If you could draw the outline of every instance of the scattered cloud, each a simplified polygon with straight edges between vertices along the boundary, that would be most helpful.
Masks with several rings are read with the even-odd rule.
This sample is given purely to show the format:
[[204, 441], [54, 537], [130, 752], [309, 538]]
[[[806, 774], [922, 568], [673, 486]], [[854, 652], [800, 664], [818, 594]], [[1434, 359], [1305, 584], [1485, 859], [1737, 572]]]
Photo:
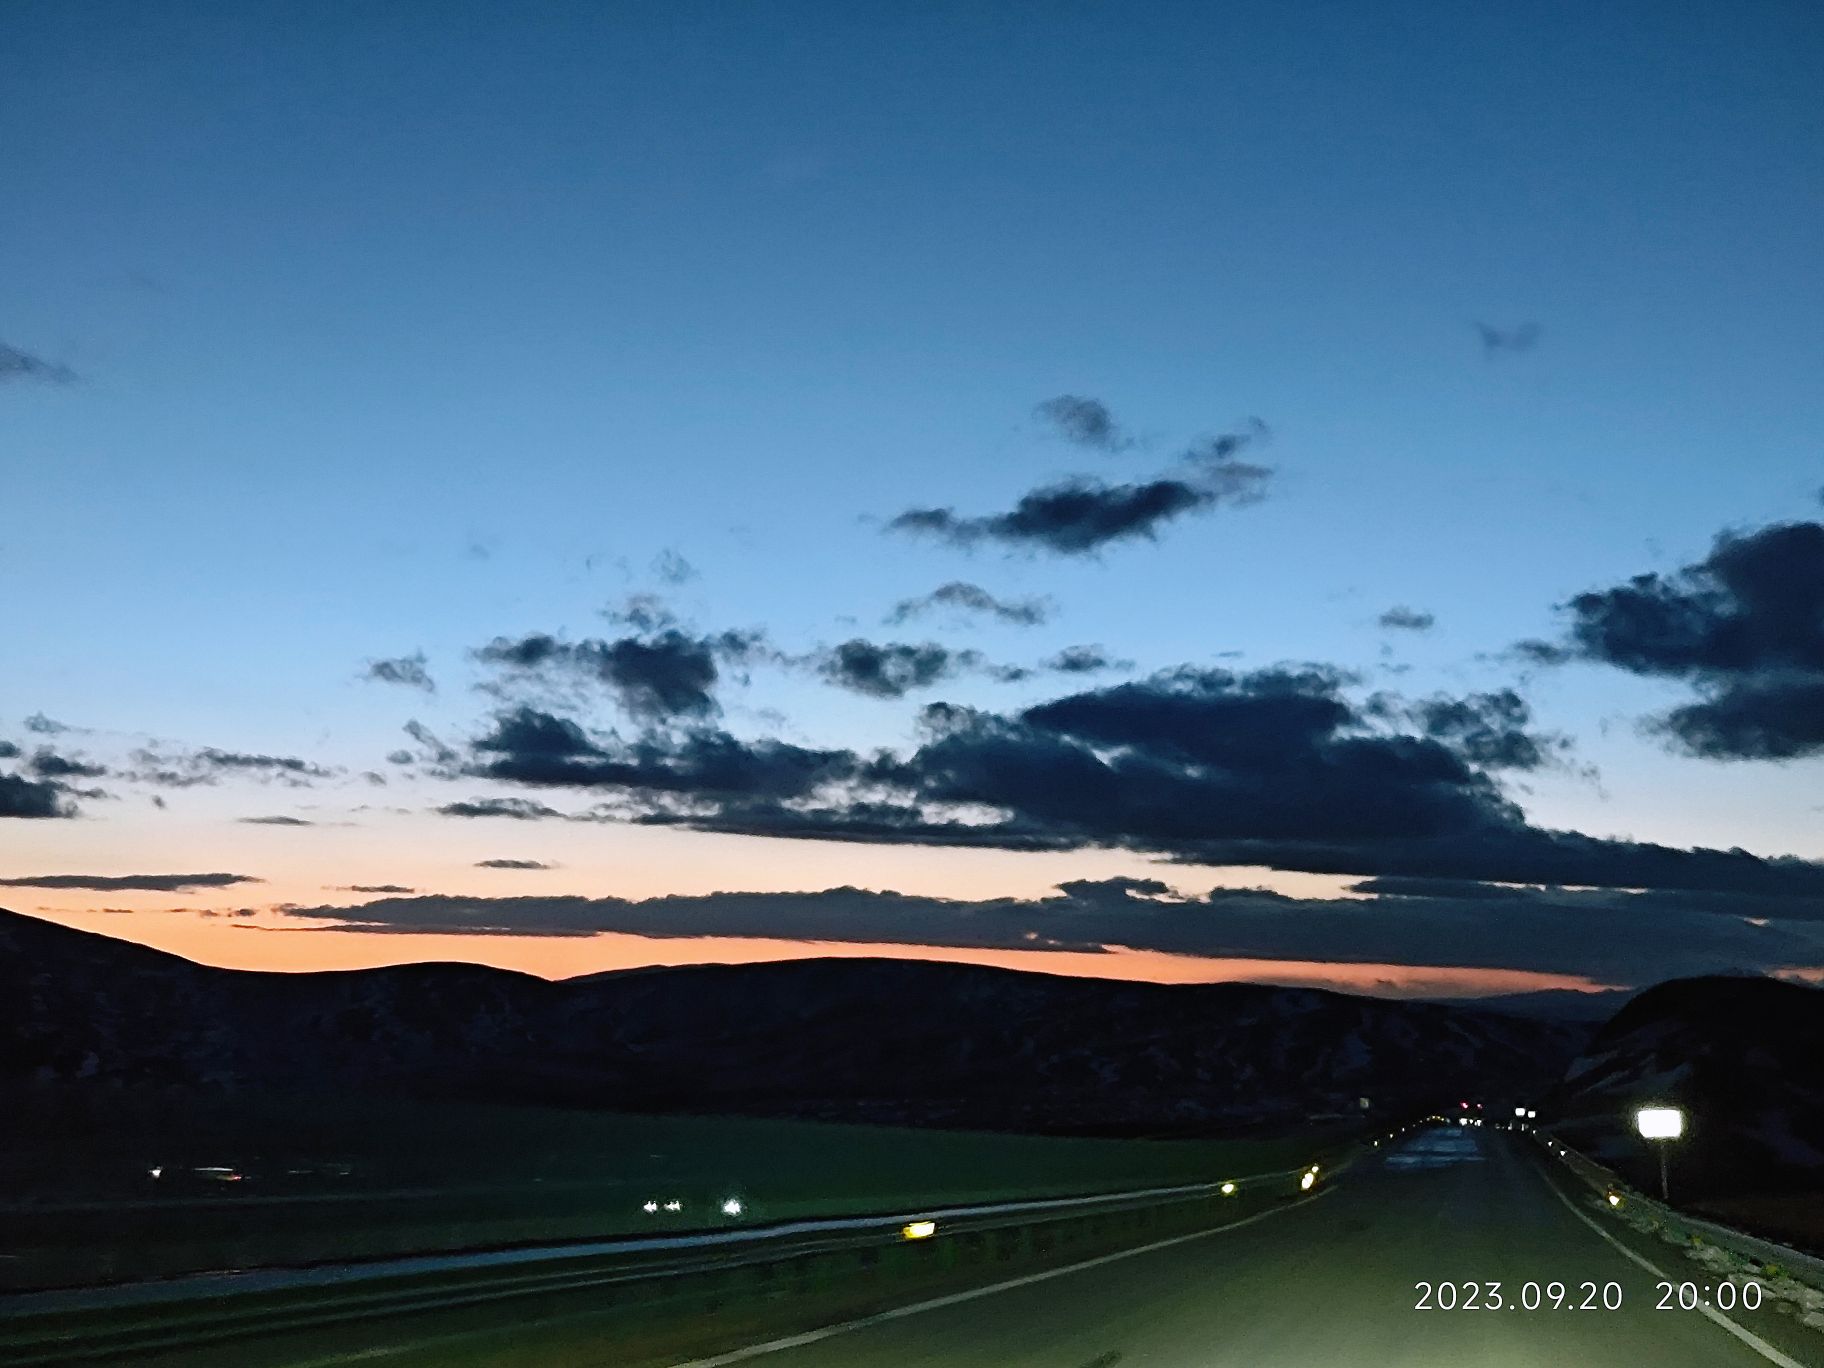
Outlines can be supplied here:
[[1245, 447], [1267, 441], [1271, 435], [1270, 427], [1260, 418], [1252, 416], [1240, 430], [1200, 439], [1189, 446], [1183, 454], [1187, 462], [1209, 466], [1232, 461]]
[[295, 787], [307, 786], [318, 779], [333, 777], [334, 771], [297, 757], [230, 751], [208, 746], [188, 751], [163, 751], [149, 747], [135, 751], [131, 757], [138, 768], [122, 773], [123, 778], [160, 787], [182, 788], [216, 784], [224, 778], [243, 777]]
[[369, 661], [365, 677], [371, 680], [417, 688], [429, 693], [435, 691], [435, 684], [428, 672], [426, 655], [421, 651], [409, 656], [376, 659]]
[[309, 820], [287, 815], [269, 815], [237, 818], [236, 821], [242, 824], [265, 825], [287, 827], [310, 827], [317, 824]]
[[674, 549], [667, 548], [661, 551], [652, 562], [652, 573], [664, 583], [675, 586], [681, 585], [699, 577], [699, 572], [687, 559]]
[[[886, 524], [890, 530], [931, 536], [965, 548], [988, 542], [1067, 555], [1087, 555], [1119, 540], [1154, 539], [1160, 526], [1187, 513], [1222, 501], [1217, 491], [1182, 478], [1162, 478], [1139, 484], [1111, 484], [1079, 478], [1035, 490], [1021, 497], [1011, 512], [979, 517], [962, 516], [949, 507], [907, 510]], [[1237, 483], [1227, 501], [1241, 503], [1257, 498], [1263, 478], [1246, 486]]]
[[71, 384], [78, 380], [76, 373], [68, 365], [53, 362], [5, 343], [0, 343], [0, 384], [22, 381], [37, 381], [54, 384]]
[[729, 630], [712, 636], [691, 636], [674, 626], [654, 633], [611, 640], [589, 639], [571, 643], [545, 633], [531, 633], [518, 638], [498, 637], [475, 653], [481, 662], [506, 669], [525, 679], [550, 678], [553, 674], [606, 686], [629, 717], [652, 723], [675, 718], [708, 718], [721, 711], [714, 693], [721, 679], [719, 663], [746, 663], [764, 649], [759, 634]]
[[1011, 625], [1030, 626], [1044, 623], [1052, 613], [1049, 600], [1041, 598], [1006, 600], [997, 597], [979, 585], [959, 580], [946, 583], [925, 595], [901, 600], [887, 617], [889, 625], [901, 625], [936, 608], [944, 608], [986, 615]]
[[351, 892], [367, 894], [380, 894], [413, 895], [416, 890], [411, 887], [393, 884], [373, 884], [371, 885], [351, 885], [334, 887], [331, 891]]
[[1101, 646], [1084, 644], [1067, 647], [1042, 662], [1040, 668], [1046, 671], [1070, 675], [1092, 674], [1106, 671], [1132, 669], [1134, 662], [1111, 657]]
[[420, 748], [417, 753], [407, 750], [391, 752], [387, 757], [389, 761], [396, 764], [423, 763], [433, 766], [447, 766], [455, 764], [460, 758], [459, 752], [445, 743], [424, 724], [412, 718], [402, 728]]
[[610, 607], [602, 609], [602, 616], [615, 625], [629, 627], [640, 633], [655, 633], [680, 626], [679, 620], [660, 595], [643, 592], [626, 596], [618, 607]]
[[[1270, 468], [1233, 459], [1246, 447], [1269, 436], [1267, 424], [1254, 417], [1243, 431], [1197, 440], [1182, 452], [1178, 469], [1141, 481], [1114, 483], [1078, 476], [1028, 491], [1006, 513], [964, 516], [948, 505], [908, 509], [886, 522], [886, 530], [929, 536], [966, 548], [989, 542], [1012, 548], [1066, 555], [1088, 555], [1118, 541], [1155, 538], [1161, 526], [1188, 513], [1223, 505], [1244, 505], [1261, 500], [1273, 472]], [[1036, 412], [1071, 441], [1113, 452], [1133, 444], [1115, 425], [1106, 407], [1096, 400], [1066, 394], [1040, 404]]]
[[102, 765], [62, 755], [46, 747], [39, 747], [25, 763], [25, 768], [38, 777], [44, 779], [63, 780], [79, 778], [98, 778], [108, 775], [108, 769]]
[[518, 820], [535, 820], [561, 817], [565, 815], [546, 805], [522, 798], [512, 797], [489, 797], [454, 802], [440, 806], [437, 810], [440, 815], [469, 818], [500, 817]]
[[1133, 441], [1115, 421], [1108, 407], [1097, 399], [1067, 394], [1048, 399], [1035, 406], [1034, 414], [1068, 442], [1112, 453], [1132, 447]]
[[540, 861], [527, 859], [495, 858], [475, 862], [475, 867], [498, 870], [535, 871], [551, 870], [558, 867]]
[[1432, 613], [1401, 605], [1390, 608], [1378, 616], [1378, 625], [1385, 629], [1423, 632], [1431, 630], [1435, 625], [1436, 618]]
[[[721, 730], [705, 729], [679, 735], [654, 733], [629, 741], [616, 736], [594, 737], [575, 722], [524, 705], [497, 715], [492, 729], [473, 744], [474, 759], [463, 771], [470, 776], [528, 785], [639, 791], [704, 799], [754, 797], [776, 800], [802, 796], [826, 781], [854, 774], [859, 764], [851, 752], [813, 750], [777, 740], [742, 741]], [[510, 813], [489, 815], [547, 815]]]
[[1669, 574], [1645, 573], [1615, 587], [1577, 595], [1566, 606], [1571, 622], [1564, 643], [1522, 642], [1515, 650], [1537, 664], [1594, 661], [1636, 674], [1686, 681], [1699, 700], [1673, 709], [1650, 724], [1686, 753], [1709, 759], [1787, 760], [1824, 752], [1824, 524], [1799, 521], [1718, 536], [1707, 558]]
[[0, 886], [74, 890], [183, 892], [261, 882], [257, 877], [231, 873], [202, 873], [198, 874], [136, 874], [116, 876], [87, 874], [58, 874], [0, 878]]
[[53, 735], [65, 733], [74, 730], [70, 725], [51, 718], [40, 711], [24, 719], [24, 725], [28, 731], [43, 735]]
[[878, 698], [899, 698], [981, 665], [982, 657], [975, 651], [955, 651], [935, 643], [874, 643], [858, 638], [843, 642], [822, 655], [817, 667], [819, 674], [833, 684], [850, 691]]
[[1413, 704], [1412, 715], [1418, 720], [1425, 735], [1450, 746], [1471, 763], [1487, 770], [1537, 770], [1569, 750], [1569, 740], [1559, 735], [1528, 731], [1532, 720], [1529, 705], [1510, 688], [1456, 698], [1438, 697]]

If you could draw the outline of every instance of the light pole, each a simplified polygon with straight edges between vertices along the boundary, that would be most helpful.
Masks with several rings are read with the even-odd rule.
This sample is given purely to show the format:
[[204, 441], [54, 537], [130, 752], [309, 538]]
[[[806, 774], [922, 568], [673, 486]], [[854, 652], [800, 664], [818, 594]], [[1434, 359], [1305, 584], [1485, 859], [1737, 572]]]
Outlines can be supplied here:
[[1635, 1115], [1636, 1129], [1643, 1138], [1654, 1143], [1658, 1153], [1661, 1183], [1662, 1201], [1669, 1201], [1668, 1172], [1668, 1152], [1670, 1143], [1683, 1135], [1685, 1116], [1680, 1108], [1668, 1106], [1651, 1106], [1638, 1109]]

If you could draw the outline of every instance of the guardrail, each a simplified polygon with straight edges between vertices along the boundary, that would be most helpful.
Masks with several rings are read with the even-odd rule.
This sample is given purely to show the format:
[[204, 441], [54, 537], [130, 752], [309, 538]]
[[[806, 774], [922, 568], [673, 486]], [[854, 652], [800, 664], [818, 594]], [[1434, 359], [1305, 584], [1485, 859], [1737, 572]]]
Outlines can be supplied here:
[[40, 1365], [118, 1362], [162, 1354], [172, 1360], [235, 1340], [307, 1332], [352, 1322], [591, 1289], [591, 1307], [640, 1306], [694, 1296], [716, 1306], [743, 1299], [828, 1291], [843, 1282], [904, 1272], [934, 1276], [981, 1265], [1116, 1247], [1209, 1223], [1221, 1211], [1298, 1198], [1349, 1165], [1353, 1145], [1327, 1163], [1196, 1184], [1087, 1196], [917, 1209], [889, 1215], [794, 1221], [754, 1228], [388, 1259], [324, 1267], [191, 1275], [160, 1282], [0, 1296], [0, 1358], [12, 1368]]
[[1669, 1243], [1694, 1250], [1707, 1247], [1721, 1250], [1754, 1267], [1759, 1276], [1775, 1279], [1783, 1277], [1824, 1295], [1824, 1258], [1685, 1213], [1633, 1188], [1621, 1176], [1549, 1134], [1534, 1131], [1536, 1137], [1554, 1157], [1584, 1185], [1614, 1200], [1609, 1203], [1632, 1215], [1631, 1224], [1651, 1230]]

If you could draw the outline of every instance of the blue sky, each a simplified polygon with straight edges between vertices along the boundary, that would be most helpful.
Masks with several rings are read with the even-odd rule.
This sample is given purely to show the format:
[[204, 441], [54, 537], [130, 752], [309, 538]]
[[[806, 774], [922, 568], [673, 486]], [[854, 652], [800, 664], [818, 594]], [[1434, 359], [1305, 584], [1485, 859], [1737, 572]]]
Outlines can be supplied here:
[[[1091, 641], [1135, 668], [1325, 661], [1412, 696], [1514, 684], [1513, 641], [1557, 634], [1569, 595], [1702, 560], [1718, 533], [1815, 515], [1824, 409], [1824, 120], [1814, 91], [1824, 20], [1804, 4], [1491, 7], [1296, 5], [136, 5], [17, 3], [0, 16], [2, 343], [73, 369], [80, 382], [0, 385], [13, 726], [39, 710], [85, 729], [95, 756], [140, 738], [305, 757], [348, 776], [303, 791], [186, 790], [157, 810], [128, 783], [73, 823], [10, 824], [9, 872], [269, 860], [269, 884], [344, 883], [368, 836], [257, 849], [232, 817], [302, 803], [436, 847], [449, 782], [390, 774], [388, 819], [350, 816], [411, 716], [456, 739], [486, 725], [472, 649], [503, 633], [604, 634], [601, 607], [652, 590], [700, 631], [752, 626], [799, 655], [850, 637], [936, 639], [1022, 665]], [[1815, 857], [1815, 762], [1694, 760], [1637, 729], [1684, 688], [1587, 662], [1523, 678], [1536, 723], [1575, 741], [1572, 762], [1509, 782], [1535, 825]], [[1055, 478], [1146, 479], [1193, 441], [1256, 416], [1270, 424], [1268, 497], [1191, 516], [1088, 557], [950, 546], [882, 531], [909, 506], [991, 514]], [[760, 668], [721, 697], [730, 731], [843, 747], [912, 745], [916, 704], [939, 698], [1008, 710], [1065, 692], [1069, 681], [962, 679], [904, 700], [849, 695], [802, 669]], [[548, 835], [578, 892], [665, 889], [695, 838], [730, 885], [750, 857], [756, 886], [822, 886], [805, 844], [596, 827]], [[1137, 857], [976, 855], [923, 848], [874, 854], [909, 891], [1033, 895], [1069, 868], [1139, 868]], [[889, 630], [891, 605], [955, 578], [1057, 605], [1039, 628], [933, 618]], [[1094, 396], [1136, 439], [1116, 455], [1065, 442], [1033, 409], [1057, 394]], [[366, 661], [425, 651], [435, 697], [362, 680]], [[1539, 326], [1537, 346], [1484, 354], [1474, 324]], [[1431, 632], [1388, 633], [1375, 619], [1396, 603], [1436, 614]], [[696, 572], [672, 585], [652, 565], [670, 551]], [[774, 869], [784, 843], [810, 884]]]

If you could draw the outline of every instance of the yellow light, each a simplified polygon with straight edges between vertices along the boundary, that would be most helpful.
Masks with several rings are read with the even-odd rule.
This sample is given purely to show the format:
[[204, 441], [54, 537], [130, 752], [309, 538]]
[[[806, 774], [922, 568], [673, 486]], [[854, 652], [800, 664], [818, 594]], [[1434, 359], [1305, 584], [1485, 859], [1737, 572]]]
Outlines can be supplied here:
[[918, 1240], [932, 1237], [936, 1231], [936, 1222], [929, 1220], [922, 1220], [909, 1223], [902, 1227], [902, 1238], [909, 1240]]
[[1301, 1191], [1307, 1191], [1312, 1188], [1316, 1180], [1315, 1172], [1308, 1171], [1301, 1177], [1300, 1186]]
[[1611, 1192], [1607, 1194], [1607, 1200], [1611, 1207], [1619, 1207], [1622, 1199], [1618, 1194]]
[[1229, 1181], [1222, 1184], [1220, 1190], [1222, 1194], [1226, 1196], [1235, 1194], [1236, 1189], [1236, 1183]]

